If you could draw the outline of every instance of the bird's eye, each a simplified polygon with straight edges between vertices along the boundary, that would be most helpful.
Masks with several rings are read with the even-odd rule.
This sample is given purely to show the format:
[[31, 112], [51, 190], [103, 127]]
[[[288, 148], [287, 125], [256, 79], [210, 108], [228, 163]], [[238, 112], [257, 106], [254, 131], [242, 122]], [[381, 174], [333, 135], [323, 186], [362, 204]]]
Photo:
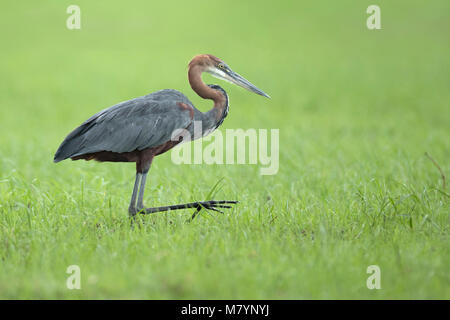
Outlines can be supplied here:
[[219, 63], [218, 67], [223, 70], [225, 69], [225, 66], [220, 64]]

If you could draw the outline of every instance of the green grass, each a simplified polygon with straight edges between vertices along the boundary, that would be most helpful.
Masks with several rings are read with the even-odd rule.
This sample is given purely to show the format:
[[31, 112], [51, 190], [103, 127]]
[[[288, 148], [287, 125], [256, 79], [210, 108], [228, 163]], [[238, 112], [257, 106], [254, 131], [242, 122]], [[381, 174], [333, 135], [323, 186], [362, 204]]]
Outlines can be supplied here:
[[[368, 31], [365, 23], [367, 6], [374, 1], [227, 1], [222, 3], [209, 1], [147, 1], [105, 2], [78, 0], [82, 13], [82, 30], [72, 31], [65, 29], [66, 7], [74, 1], [3, 2], [0, 20], [0, 298], [206, 298], [296, 299], [300, 298], [375, 299], [397, 298], [450, 299], [449, 190], [443, 188], [439, 171], [424, 154], [428, 152], [448, 176], [450, 151], [450, 84], [449, 1], [376, 1], [381, 7], [382, 30]], [[153, 206], [204, 200], [216, 182], [224, 178], [215, 199], [238, 199], [240, 204], [224, 215], [203, 212], [192, 224], [184, 223], [192, 211], [153, 215], [142, 219], [139, 227], [131, 228], [126, 212], [134, 178], [134, 165], [72, 161], [52, 164], [53, 154], [67, 133], [97, 111], [116, 103], [163, 88], [174, 88], [183, 92], [204, 112], [212, 105], [195, 96], [186, 81], [187, 62], [197, 53], [213, 53], [226, 61], [229, 65], [272, 96], [271, 101], [222, 82], [231, 99], [230, 113], [221, 128], [280, 128], [280, 169], [276, 176], [260, 176], [258, 165], [173, 165], [169, 153], [155, 159], [146, 190], [146, 205]], [[82, 290], [66, 289], [66, 267], [75, 264], [81, 266]], [[366, 289], [367, 266], [380, 265], [382, 290]], [[218, 81], [205, 76], [210, 84]]]

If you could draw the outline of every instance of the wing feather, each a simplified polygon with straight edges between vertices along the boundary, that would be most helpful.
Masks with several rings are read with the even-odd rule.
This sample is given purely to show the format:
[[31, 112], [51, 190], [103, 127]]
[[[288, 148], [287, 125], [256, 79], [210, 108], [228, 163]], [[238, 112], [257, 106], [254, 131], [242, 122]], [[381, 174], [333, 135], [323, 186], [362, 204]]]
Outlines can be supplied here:
[[172, 134], [175, 130], [188, 128], [192, 121], [189, 110], [182, 109], [176, 103], [181, 102], [193, 105], [184, 95], [174, 90], [163, 90], [152, 94], [123, 102], [102, 111], [91, 117], [67, 136], [55, 154], [55, 162], [80, 155], [104, 151], [108, 151], [120, 153], [146, 149], [158, 146], [171, 140]]

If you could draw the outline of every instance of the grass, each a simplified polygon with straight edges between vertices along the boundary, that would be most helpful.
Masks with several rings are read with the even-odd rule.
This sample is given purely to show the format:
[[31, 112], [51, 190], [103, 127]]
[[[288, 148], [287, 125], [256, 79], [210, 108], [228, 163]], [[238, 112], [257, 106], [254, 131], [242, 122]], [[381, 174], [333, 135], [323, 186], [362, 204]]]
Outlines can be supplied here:
[[[450, 149], [450, 85], [448, 1], [377, 1], [381, 8], [382, 30], [369, 31], [365, 25], [366, 9], [373, 1], [287, 1], [167, 2], [131, 1], [109, 4], [81, 0], [82, 30], [65, 29], [66, 9], [72, 1], [3, 2], [1, 15], [0, 90], [0, 298], [82, 298], [281, 299], [326, 298], [349, 299], [450, 299], [449, 190], [443, 187], [440, 172], [426, 155], [426, 151], [448, 176]], [[94, 113], [110, 105], [163, 88], [175, 88], [185, 93], [204, 112], [211, 105], [193, 94], [186, 80], [187, 62], [196, 53], [213, 53], [272, 96], [271, 101], [222, 82], [231, 99], [230, 113], [221, 128], [278, 128], [280, 132], [280, 167], [277, 175], [261, 176], [257, 165], [173, 165], [168, 152], [154, 161], [146, 191], [146, 205], [154, 206], [205, 200], [214, 185], [223, 178], [215, 199], [238, 199], [240, 204], [224, 215], [203, 212], [190, 224], [184, 223], [192, 211], [146, 216], [132, 229], [126, 212], [134, 178], [134, 165], [67, 161], [53, 165], [53, 153], [67, 133]], [[66, 268], [75, 264], [81, 267], [81, 290], [66, 289]], [[381, 290], [366, 289], [367, 266], [376, 264], [381, 268]], [[207, 83], [218, 82], [205, 76]]]

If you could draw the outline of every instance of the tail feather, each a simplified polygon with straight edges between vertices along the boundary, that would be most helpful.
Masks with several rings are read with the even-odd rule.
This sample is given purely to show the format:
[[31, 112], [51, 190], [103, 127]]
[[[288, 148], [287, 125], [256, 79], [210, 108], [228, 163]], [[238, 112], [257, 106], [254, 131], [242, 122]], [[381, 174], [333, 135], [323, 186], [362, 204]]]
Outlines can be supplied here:
[[84, 133], [94, 124], [91, 120], [90, 122], [86, 122], [81, 125], [75, 129], [66, 137], [57, 150], [54, 156], [54, 162], [57, 163], [66, 159], [67, 159], [76, 154], [82, 149], [83, 137]]

